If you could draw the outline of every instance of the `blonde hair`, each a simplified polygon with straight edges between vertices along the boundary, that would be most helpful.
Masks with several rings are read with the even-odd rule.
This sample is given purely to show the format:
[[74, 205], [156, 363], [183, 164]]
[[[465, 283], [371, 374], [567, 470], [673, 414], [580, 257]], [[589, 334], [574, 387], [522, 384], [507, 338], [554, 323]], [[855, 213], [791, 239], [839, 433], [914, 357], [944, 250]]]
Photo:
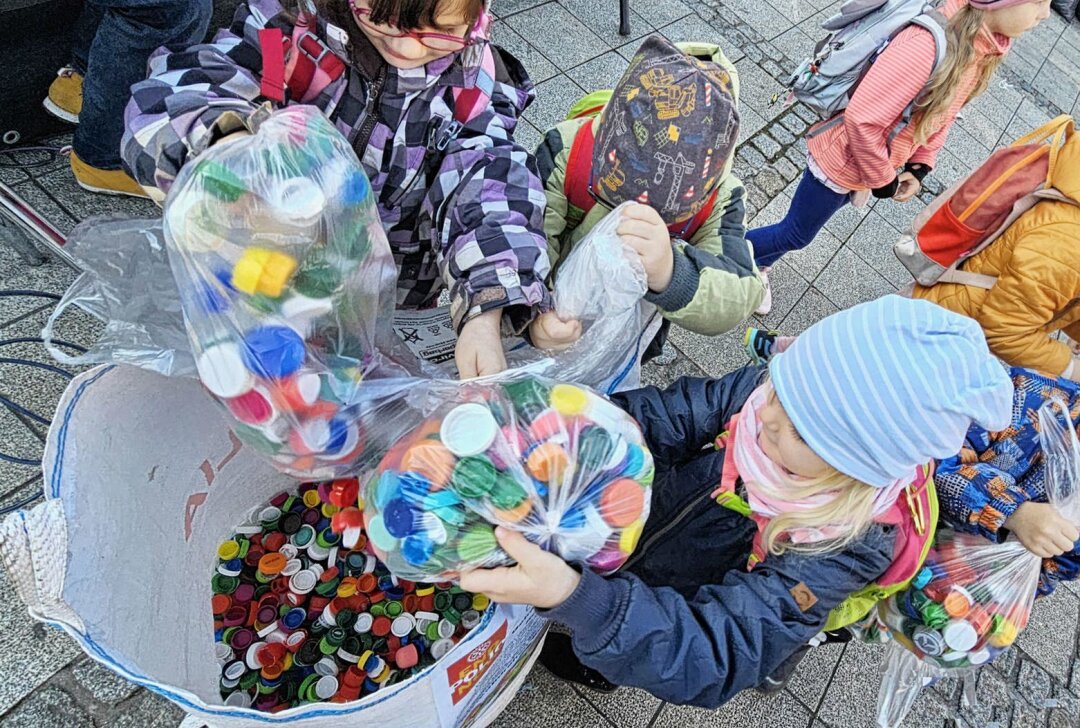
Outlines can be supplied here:
[[[925, 144], [930, 136], [939, 129], [961, 83], [976, 56], [976, 38], [984, 29], [985, 11], [966, 5], [951, 17], [946, 27], [947, 49], [944, 59], [932, 77], [926, 92], [916, 102], [916, 109], [913, 119], [914, 142], [918, 145]], [[1003, 57], [997, 55], [984, 58], [980, 61], [979, 80], [967, 100], [968, 102], [984, 92]]]
[[[800, 486], [800, 494], [807, 497], [835, 491], [837, 495], [825, 504], [812, 509], [782, 513], [771, 519], [762, 533], [763, 544], [767, 553], [779, 555], [788, 550], [806, 554], [819, 554], [840, 550], [862, 535], [873, 521], [873, 511], [877, 489], [832, 469], [831, 471]], [[840, 534], [834, 538], [806, 543], [796, 543], [784, 537], [786, 533], [800, 529], [819, 529], [831, 526], [840, 529]], [[756, 487], [778, 498], [782, 498], [767, 484], [755, 483]]]

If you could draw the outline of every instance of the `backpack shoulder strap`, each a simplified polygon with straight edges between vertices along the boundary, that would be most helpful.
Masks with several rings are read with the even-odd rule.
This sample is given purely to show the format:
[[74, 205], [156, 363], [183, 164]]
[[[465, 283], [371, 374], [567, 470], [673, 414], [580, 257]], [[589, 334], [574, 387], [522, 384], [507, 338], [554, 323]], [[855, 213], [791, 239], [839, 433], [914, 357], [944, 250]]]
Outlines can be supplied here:
[[498, 73], [496, 57], [490, 43], [485, 43], [482, 52], [481, 66], [474, 85], [467, 88], [453, 87], [454, 107], [453, 112], [454, 120], [462, 126], [466, 125], [478, 116], [489, 106]]
[[313, 32], [318, 20], [312, 15], [302, 12], [298, 17], [291, 37], [286, 37], [279, 28], [265, 28], [258, 31], [263, 63], [260, 91], [268, 99], [281, 103], [288, 101], [307, 102], [343, 75], [347, 67], [346, 62], [325, 42]]
[[593, 119], [589, 118], [579, 129], [573, 140], [564, 177], [564, 193], [569, 204], [581, 210], [587, 214], [596, 203], [590, 191], [592, 175], [592, 159], [595, 140], [593, 128]]

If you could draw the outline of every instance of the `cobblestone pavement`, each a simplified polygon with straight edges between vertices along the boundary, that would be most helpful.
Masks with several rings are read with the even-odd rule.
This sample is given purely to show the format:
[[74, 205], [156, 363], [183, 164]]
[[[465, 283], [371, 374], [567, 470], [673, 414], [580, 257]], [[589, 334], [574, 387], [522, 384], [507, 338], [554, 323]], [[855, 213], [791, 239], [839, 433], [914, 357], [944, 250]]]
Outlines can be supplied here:
[[[674, 41], [709, 40], [720, 43], [741, 72], [742, 132], [735, 171], [746, 183], [753, 227], [778, 221], [786, 210], [805, 157], [802, 136], [813, 117], [806, 109], [772, 103], [786, 74], [822, 34], [817, 25], [836, 8], [827, 0], [634, 0], [631, 38], [617, 35], [617, 3], [613, 0], [495, 0], [496, 38], [522, 60], [538, 84], [539, 101], [529, 109], [517, 135], [524, 145], [535, 147], [543, 130], [557, 121], [583, 91], [612, 86], [643, 37], [655, 31]], [[910, 279], [888, 250], [902, 227], [937, 192], [951, 184], [998, 145], [1014, 139], [1059, 113], [1080, 113], [1080, 27], [1055, 16], [1015, 47], [987, 94], [966, 109], [920, 199], [905, 206], [882, 200], [860, 211], [849, 207], [834, 218], [810, 248], [788, 255], [773, 270], [774, 306], [770, 316], [745, 322], [797, 333], [838, 309], [896, 290]], [[538, 666], [497, 725], [532, 728], [714, 726], [841, 728], [871, 725], [878, 684], [880, 649], [852, 642], [813, 649], [786, 690], [769, 698], [747, 691], [716, 712], [667, 705], [641, 691], [624, 689], [609, 697], [560, 683]], [[0, 577], [0, 728], [110, 726], [137, 728], [177, 726], [183, 714], [166, 701], [123, 682], [89, 660], [61, 633], [32, 623], [2, 572]], [[1048, 728], [1080, 727], [1080, 660], [1077, 656], [1080, 587], [1072, 585], [1038, 605], [1032, 624], [1013, 649], [980, 673], [978, 708], [961, 708], [960, 686], [950, 681], [925, 691], [907, 722], [911, 726], [1042, 726]], [[65, 231], [85, 217], [102, 214], [154, 215], [151, 204], [86, 195], [77, 190], [64, 163], [24, 154], [24, 169], [0, 168], [0, 177]], [[671, 337], [679, 355], [672, 365], [646, 368], [649, 381], [662, 385], [683, 374], [721, 375], [745, 363], [739, 327], [729, 335], [711, 338], [675, 329]], [[0, 362], [0, 392], [50, 414], [65, 382], [46, 371], [27, 376]], [[31, 268], [8, 251], [0, 255], [0, 288], [33, 288], [60, 293], [75, 274], [59, 262]], [[36, 335], [47, 314], [47, 306], [9, 299], [0, 304], [0, 338]], [[40, 442], [7, 412], [0, 414], [0, 452], [40, 453]], [[31, 470], [0, 463], [0, 501], [11, 503], [40, 487]], [[98, 325], [86, 316], [71, 313], [62, 320], [60, 335], [77, 343], [91, 340]], [[7, 346], [5, 355], [45, 359], [39, 347]]]

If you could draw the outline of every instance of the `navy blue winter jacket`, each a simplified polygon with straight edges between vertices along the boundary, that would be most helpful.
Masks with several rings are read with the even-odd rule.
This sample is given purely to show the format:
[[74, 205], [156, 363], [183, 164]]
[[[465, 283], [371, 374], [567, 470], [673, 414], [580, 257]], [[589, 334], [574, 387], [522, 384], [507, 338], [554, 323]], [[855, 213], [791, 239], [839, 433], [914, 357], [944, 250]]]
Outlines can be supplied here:
[[586, 569], [577, 589], [563, 605], [540, 613], [571, 628], [577, 657], [616, 684], [641, 688], [668, 702], [716, 708], [744, 689], [759, 685], [772, 671], [822, 629], [832, 608], [882, 575], [893, 559], [894, 528], [875, 524], [862, 537], [841, 551], [816, 556], [771, 555], [748, 573], [746, 567], [756, 527], [753, 521], [717, 504], [709, 495], [719, 483], [725, 453], [712, 445], [732, 415], [737, 414], [763, 375], [762, 368], [748, 367], [718, 379], [682, 378], [665, 391], [650, 387], [614, 396], [614, 400], [641, 423], [656, 466], [651, 512], [637, 550], [620, 573], [604, 578]]

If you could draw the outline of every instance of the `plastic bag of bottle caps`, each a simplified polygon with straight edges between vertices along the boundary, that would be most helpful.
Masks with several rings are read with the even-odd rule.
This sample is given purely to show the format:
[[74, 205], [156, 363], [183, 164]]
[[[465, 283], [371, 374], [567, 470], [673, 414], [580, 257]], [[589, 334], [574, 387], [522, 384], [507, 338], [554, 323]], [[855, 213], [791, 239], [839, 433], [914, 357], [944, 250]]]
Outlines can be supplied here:
[[[945, 676], [968, 674], [1008, 649], [1027, 625], [1036, 594], [1042, 561], [1014, 538], [995, 544], [977, 535], [941, 530], [922, 568], [908, 588], [879, 603], [876, 617], [863, 626], [865, 638], [892, 641], [879, 696], [878, 725], [886, 728], [900, 724], [924, 685]], [[1049, 501], [1066, 517], [1080, 522], [1077, 493], [1080, 486], [1080, 444], [1068, 418], [1059, 415], [1069, 409], [1052, 399], [1039, 409], [1040, 436]]]
[[236, 419], [235, 431], [243, 441], [272, 458], [277, 467], [299, 477], [318, 479], [347, 475], [365, 441], [364, 416], [372, 407], [360, 390], [376, 368], [390, 366], [384, 353], [393, 350], [375, 338], [393, 335], [385, 323], [392, 318], [397, 271], [376, 210], [370, 185], [348, 141], [313, 107], [294, 106], [272, 113], [250, 137], [213, 147], [184, 166], [165, 204], [165, 235], [200, 380]]
[[353, 701], [414, 676], [444, 656], [467, 633], [479, 624], [489, 603], [485, 596], [467, 593], [450, 584], [414, 583], [394, 576], [369, 550], [364, 532], [351, 529], [344, 539], [330, 528], [339, 503], [356, 500], [357, 480], [348, 479], [300, 486], [298, 493], [279, 493], [218, 548], [218, 564], [212, 582], [217, 657], [221, 665], [220, 690], [226, 705], [276, 712], [307, 703]]
[[434, 580], [453, 579], [462, 568], [512, 563], [496, 543], [493, 526], [500, 525], [522, 532], [529, 539], [569, 561], [583, 564], [605, 573], [619, 568], [634, 550], [649, 512], [650, 490], [654, 472], [652, 459], [636, 421], [609, 401], [585, 388], [519, 375], [497, 384], [463, 385], [453, 391], [420, 426], [394, 446], [364, 483], [364, 524], [371, 544], [393, 573], [404, 578]]

